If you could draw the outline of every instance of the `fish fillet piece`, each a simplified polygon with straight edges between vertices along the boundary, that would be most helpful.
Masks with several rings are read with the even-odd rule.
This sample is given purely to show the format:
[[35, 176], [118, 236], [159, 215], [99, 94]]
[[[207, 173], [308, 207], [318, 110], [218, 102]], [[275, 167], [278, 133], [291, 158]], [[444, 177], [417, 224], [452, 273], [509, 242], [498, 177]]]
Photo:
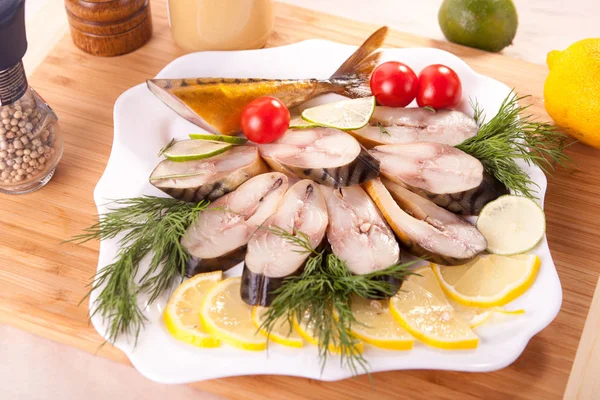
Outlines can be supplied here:
[[402, 108], [377, 106], [368, 125], [351, 133], [367, 148], [385, 144], [408, 143], [429, 142], [446, 144], [452, 146], [458, 145], [468, 138], [475, 136], [478, 131], [478, 126], [474, 119], [459, 111], [451, 110], [441, 110], [433, 111], [423, 108]]
[[256, 146], [236, 146], [226, 152], [216, 156], [201, 160], [181, 162], [166, 160], [161, 161], [150, 176], [150, 183], [159, 189], [175, 198], [190, 202], [198, 202], [205, 199], [212, 201], [234, 190], [243, 183], [252, 177], [268, 171], [267, 167], [261, 159]]
[[353, 137], [342, 131], [332, 128], [319, 127], [310, 129], [290, 129], [278, 140], [268, 144], [259, 145], [260, 154], [273, 169], [281, 172], [294, 174], [299, 177], [309, 179], [327, 186], [336, 187], [350, 186], [362, 183], [379, 175], [379, 161], [366, 151]]
[[377, 51], [382, 45], [388, 31], [387, 27], [382, 27], [370, 36], [333, 74], [329, 79], [282, 79], [210, 78], [162, 79], [147, 80], [147, 87], [164, 103], [181, 116], [191, 122], [212, 133], [233, 134], [240, 131], [240, 122], [242, 110], [251, 101], [262, 96], [273, 96], [278, 98], [289, 108], [297, 106], [318, 95], [326, 93], [337, 93], [353, 98], [371, 96], [369, 82], [371, 73], [378, 62], [380, 55]]
[[310, 254], [269, 229], [270, 228], [281, 228], [293, 235], [300, 238], [300, 233], [307, 235], [311, 246], [315, 248], [319, 246], [324, 237], [328, 222], [327, 206], [318, 184], [309, 180], [301, 180], [290, 188], [281, 200], [276, 212], [256, 231], [249, 241], [242, 278], [241, 297], [247, 304], [267, 306], [271, 303], [274, 297], [271, 293], [281, 286], [285, 277], [300, 273], [305, 262]]
[[[329, 187], [321, 186], [321, 190], [325, 196], [329, 217], [329, 224], [327, 230], [327, 236], [332, 252], [344, 261], [351, 274], [362, 275], [381, 270], [398, 263], [400, 256], [400, 249], [393, 233], [368, 195], [360, 186], [356, 186], [334, 189]], [[401, 286], [401, 281], [393, 276], [383, 275], [373, 279], [386, 281], [397, 291]], [[387, 297], [390, 293], [377, 293], [374, 297], [379, 299]]]
[[369, 151], [380, 161], [380, 171], [383, 176], [393, 181], [437, 194], [448, 194], [462, 192], [478, 186], [483, 178], [483, 166], [479, 160], [451, 146], [435, 143], [414, 143], [377, 146]]
[[279, 202], [288, 188], [288, 180], [285, 175], [277, 172], [272, 172], [259, 175], [250, 179], [241, 185], [234, 191], [221, 197], [211, 204], [208, 209], [202, 212], [196, 221], [189, 226], [181, 239], [181, 244], [191, 257], [186, 273], [189, 276], [218, 269], [225, 270], [234, 266], [243, 260], [245, 256], [245, 248], [251, 236], [262, 223], [276, 211]]
[[374, 201], [404, 246], [408, 249], [410, 253], [441, 265], [458, 265], [463, 264], [472, 259], [486, 249], [487, 245], [486, 239], [473, 225], [430, 201], [411, 192], [402, 186], [383, 178], [370, 181], [365, 184], [365, 189]]
[[335, 189], [327, 187], [320, 187], [325, 197], [329, 216], [329, 225], [327, 231], [327, 237], [334, 254], [344, 261], [351, 272], [358, 275], [362, 275], [391, 266], [398, 262], [400, 254], [399, 247], [393, 233], [366, 192], [359, 186], [348, 187]]
[[411, 191], [432, 201], [436, 204], [458, 214], [477, 215], [485, 204], [508, 192], [504, 186], [484, 171], [484, 167], [480, 161], [468, 154], [451, 146], [437, 143], [413, 143], [376, 146], [369, 151], [380, 160], [380, 168], [382, 176], [398, 184], [402, 185]]

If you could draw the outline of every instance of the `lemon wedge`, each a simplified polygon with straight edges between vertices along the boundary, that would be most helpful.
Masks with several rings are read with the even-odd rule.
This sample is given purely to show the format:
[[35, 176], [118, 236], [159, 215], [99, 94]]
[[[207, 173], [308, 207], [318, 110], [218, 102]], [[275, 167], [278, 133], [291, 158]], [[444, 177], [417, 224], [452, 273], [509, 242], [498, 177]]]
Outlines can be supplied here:
[[302, 113], [302, 119], [308, 122], [321, 126], [336, 128], [342, 130], [357, 130], [367, 125], [375, 109], [375, 96], [369, 97], [333, 102], [306, 109]]
[[273, 328], [270, 333], [261, 327], [264, 321], [265, 315], [268, 310], [266, 307], [255, 307], [252, 312], [252, 318], [255, 325], [264, 336], [268, 337], [268, 339], [280, 344], [291, 347], [299, 348], [303, 347], [303, 341], [299, 333], [293, 330], [293, 326], [290, 326], [287, 319], [283, 317], [276, 321]]
[[222, 280], [222, 271], [216, 271], [197, 275], [183, 282], [175, 291], [171, 296], [166, 306], [163, 316], [166, 326], [171, 335], [177, 339], [190, 344], [201, 347], [217, 347], [221, 345], [220, 340], [209, 334], [202, 326], [200, 318], [200, 311], [206, 293], [215, 286]]
[[396, 350], [408, 350], [412, 348], [414, 343], [414, 338], [404, 329], [398, 325], [392, 316], [389, 310], [389, 301], [377, 300], [370, 300], [355, 296], [352, 298], [351, 308], [357, 323], [353, 324], [351, 330], [352, 334], [366, 343], [385, 349]]
[[194, 140], [190, 139], [177, 142], [164, 150], [163, 155], [168, 159], [175, 162], [183, 162], [204, 159], [221, 154], [232, 148], [232, 144], [218, 141], [200, 140]]
[[523, 196], [505, 195], [485, 205], [481, 211], [476, 224], [477, 228], [484, 236], [488, 243], [487, 251], [494, 254], [509, 255], [525, 253], [535, 247], [544, 237], [546, 224], [544, 212], [536, 202]]
[[469, 306], [484, 307], [502, 306], [522, 295], [534, 282], [538, 273], [541, 262], [537, 255], [518, 255], [510, 256], [491, 255], [487, 256], [481, 256], [464, 265], [448, 267], [432, 265], [434, 272], [447, 296], [459, 303]]
[[400, 325], [416, 338], [429, 346], [445, 349], [471, 349], [477, 347], [479, 339], [470, 328], [468, 323], [461, 318], [447, 300], [431, 268], [427, 267], [421, 267], [414, 272], [420, 275], [410, 275], [404, 282], [399, 292], [390, 299], [390, 310], [392, 315]]
[[241, 349], [258, 351], [266, 349], [267, 339], [262, 335], [258, 331], [252, 320], [252, 307], [246, 304], [241, 298], [240, 293], [241, 277], [234, 277], [220, 282], [207, 293], [201, 311], [201, 316], [205, 329], [210, 333], [224, 342], [230, 345]]
[[[303, 316], [301, 320], [299, 320], [296, 318], [293, 319], [293, 325], [294, 329], [298, 332], [303, 339], [312, 344], [318, 346], [319, 341], [315, 333], [313, 324], [309, 322], [310, 315], [309, 311], [306, 311]], [[337, 354], [341, 354], [341, 348], [337, 346], [330, 342], [328, 348], [331, 353]], [[357, 342], [355, 347], [358, 352], [362, 352], [364, 347], [362, 342]]]

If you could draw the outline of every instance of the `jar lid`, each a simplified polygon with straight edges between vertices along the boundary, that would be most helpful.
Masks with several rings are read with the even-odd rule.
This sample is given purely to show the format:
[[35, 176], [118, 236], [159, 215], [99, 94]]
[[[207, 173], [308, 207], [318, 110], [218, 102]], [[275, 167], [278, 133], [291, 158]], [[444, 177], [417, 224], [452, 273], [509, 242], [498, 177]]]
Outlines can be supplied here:
[[0, 41], [0, 71], [12, 67], [22, 59], [27, 49], [27, 44], [25, 28], [24, 9], [25, 0], [0, 0], [0, 38], [3, 38]]

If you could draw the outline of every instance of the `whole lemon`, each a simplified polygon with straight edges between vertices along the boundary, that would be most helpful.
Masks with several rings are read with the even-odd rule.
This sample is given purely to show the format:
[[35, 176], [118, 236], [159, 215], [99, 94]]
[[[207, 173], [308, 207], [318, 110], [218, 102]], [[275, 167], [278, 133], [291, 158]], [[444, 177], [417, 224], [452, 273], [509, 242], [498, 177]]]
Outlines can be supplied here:
[[545, 107], [548, 113], [559, 127], [569, 134], [583, 142], [600, 149], [600, 38], [591, 38], [578, 41], [563, 51], [551, 51], [547, 57], [547, 64], [550, 71], [545, 83], [544, 91]]

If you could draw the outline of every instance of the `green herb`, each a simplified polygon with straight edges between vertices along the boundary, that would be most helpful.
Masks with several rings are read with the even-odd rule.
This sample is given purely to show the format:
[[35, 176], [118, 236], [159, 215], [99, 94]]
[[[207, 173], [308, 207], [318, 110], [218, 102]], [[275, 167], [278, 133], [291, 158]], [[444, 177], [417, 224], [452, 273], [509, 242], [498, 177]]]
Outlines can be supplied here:
[[[92, 307], [92, 316], [98, 313], [109, 322], [108, 341], [114, 342], [120, 334], [132, 335], [137, 339], [146, 319], [137, 305], [137, 298], [140, 293], [147, 294], [149, 304], [155, 300], [178, 279], [183, 277], [188, 256], [179, 241], [186, 229], [208, 205], [208, 201], [195, 204], [169, 198], [145, 196], [112, 202], [116, 207], [99, 217], [99, 222], [89, 228], [85, 229], [83, 234], [76, 236], [69, 241], [83, 243], [92, 240], [112, 239], [121, 234], [125, 234], [119, 241], [119, 249], [114, 262], [104, 267], [96, 274], [86, 298], [95, 290], [101, 290]], [[152, 253], [148, 271], [136, 281], [140, 262]]]
[[378, 121], [377, 126], [379, 127], [381, 135], [382, 134], [384, 134], [388, 136], [392, 136], [390, 134], [385, 128], [380, 121], [379, 123]]
[[401, 280], [411, 273], [408, 268], [420, 260], [404, 264], [394, 265], [384, 269], [363, 275], [353, 275], [348, 269], [345, 263], [335, 255], [324, 250], [319, 252], [311, 246], [307, 236], [300, 232], [295, 235], [279, 227], [270, 230], [297, 246], [299, 252], [310, 253], [301, 275], [286, 278], [282, 286], [275, 291], [276, 296], [268, 310], [261, 328], [269, 332], [282, 320], [287, 320], [291, 328], [293, 319], [311, 326], [318, 341], [318, 349], [323, 369], [332, 349], [341, 355], [341, 363], [349, 368], [355, 374], [361, 369], [368, 373], [368, 364], [357, 346], [361, 342], [350, 333], [352, 325], [357, 323], [351, 308], [351, 298], [355, 295], [367, 298], [383, 298], [395, 295], [395, 289], [390, 282], [374, 279], [383, 276], [391, 276]]
[[430, 111], [434, 113], [437, 111], [431, 106], [425, 106], [422, 108]]
[[566, 136], [548, 123], [538, 122], [533, 115], [520, 115], [531, 106], [520, 106], [518, 102], [530, 96], [517, 97], [512, 91], [503, 102], [496, 116], [486, 123], [482, 123], [484, 119], [483, 111], [478, 103], [472, 104], [474, 111], [474, 118], [480, 126], [477, 135], [464, 141], [457, 148], [479, 159], [487, 172], [494, 176], [508, 188], [529, 198], [535, 198], [537, 184], [532, 181], [526, 172], [522, 170], [516, 161], [521, 160], [525, 161], [528, 165], [533, 164], [539, 167], [547, 174], [553, 171], [555, 164], [562, 165], [571, 161], [564, 153]]
[[176, 143], [175, 139], [173, 137], [169, 143], [159, 150], [158, 154], [159, 158], [161, 156], [170, 148]]

